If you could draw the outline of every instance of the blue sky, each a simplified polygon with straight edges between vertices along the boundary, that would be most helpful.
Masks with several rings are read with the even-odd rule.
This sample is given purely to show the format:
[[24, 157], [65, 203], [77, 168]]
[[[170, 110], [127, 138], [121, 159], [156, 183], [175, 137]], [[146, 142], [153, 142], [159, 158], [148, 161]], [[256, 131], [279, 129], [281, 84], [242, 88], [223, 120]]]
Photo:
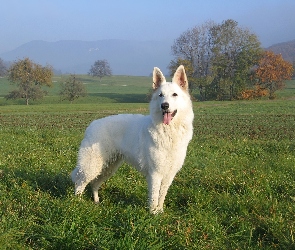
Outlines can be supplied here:
[[295, 0], [289, 0], [171, 0], [85, 0], [10, 0], [1, 2], [0, 49], [0, 53], [8, 51], [33, 40], [55, 41], [64, 40], [75, 40], [92, 41], [104, 39], [147, 40], [154, 40], [158, 41], [171, 40], [171, 44], [181, 33], [194, 26], [200, 25], [209, 20], [219, 23], [227, 19], [235, 19], [241, 27], [247, 27], [258, 36], [264, 47], [277, 43], [295, 39]]

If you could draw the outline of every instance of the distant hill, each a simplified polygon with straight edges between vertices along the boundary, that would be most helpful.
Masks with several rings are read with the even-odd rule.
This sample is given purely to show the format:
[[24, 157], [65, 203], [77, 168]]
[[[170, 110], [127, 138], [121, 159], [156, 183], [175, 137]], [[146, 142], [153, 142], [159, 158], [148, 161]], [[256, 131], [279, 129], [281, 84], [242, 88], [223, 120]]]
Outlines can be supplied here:
[[267, 48], [266, 49], [266, 50], [270, 50], [277, 54], [281, 54], [284, 59], [284, 60], [288, 61], [292, 63], [295, 61], [295, 40], [292, 40], [292, 41], [275, 44]]
[[160, 67], [164, 74], [168, 72], [167, 66], [172, 58], [170, 54], [171, 44], [158, 41], [139, 41], [117, 40], [79, 41], [64, 40], [56, 42], [36, 41], [32, 41], [21, 46], [9, 52], [3, 53], [0, 56], [4, 61], [13, 61], [27, 57], [37, 63], [44, 65], [47, 63], [54, 67], [55, 70], [64, 73], [86, 74], [89, 70], [92, 64], [97, 60], [106, 59], [109, 63], [113, 71], [113, 75], [129, 75], [146, 76], [150, 75], [155, 66]]
[[[173, 58], [171, 54], [171, 46], [173, 42], [145, 41], [114, 40], [83, 41], [71, 40], [66, 40], [54, 42], [38, 41], [32, 41], [22, 45], [11, 51], [0, 54], [0, 58], [9, 62], [28, 57], [37, 63], [44, 65], [48, 63], [53, 66], [56, 72], [68, 73], [85, 74], [88, 72], [92, 64], [97, 60], [106, 59], [110, 64], [114, 75], [124, 75], [147, 76], [151, 74], [154, 67], [156, 66], [160, 68], [164, 74], [168, 74], [167, 66]], [[267, 48], [277, 54], [281, 53], [284, 59], [293, 63], [295, 60], [295, 40], [292, 41], [275, 44]]]

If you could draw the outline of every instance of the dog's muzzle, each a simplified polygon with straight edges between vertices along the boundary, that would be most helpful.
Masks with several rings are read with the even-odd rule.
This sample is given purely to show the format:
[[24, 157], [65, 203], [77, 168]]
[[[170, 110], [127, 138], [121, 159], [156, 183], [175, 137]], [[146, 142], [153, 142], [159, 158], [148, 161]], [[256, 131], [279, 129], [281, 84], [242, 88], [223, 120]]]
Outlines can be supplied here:
[[176, 114], [177, 112], [177, 110], [175, 110], [175, 111], [171, 113], [169, 110], [169, 103], [165, 102], [161, 104], [161, 108], [163, 112], [162, 115], [163, 113], [163, 122], [165, 125], [169, 125], [169, 124], [172, 120]]

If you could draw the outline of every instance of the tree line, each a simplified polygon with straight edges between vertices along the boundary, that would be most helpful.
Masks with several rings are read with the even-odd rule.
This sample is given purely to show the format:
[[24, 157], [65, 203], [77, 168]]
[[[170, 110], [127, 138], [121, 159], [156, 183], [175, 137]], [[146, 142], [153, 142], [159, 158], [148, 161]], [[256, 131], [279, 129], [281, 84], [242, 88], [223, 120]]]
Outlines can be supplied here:
[[[182, 33], [174, 42], [171, 48], [172, 55], [175, 57], [170, 63], [168, 67], [171, 73], [175, 72], [176, 68], [181, 64], [185, 66], [191, 91], [194, 96], [198, 91], [200, 100], [251, 99], [267, 96], [271, 99], [275, 98], [275, 92], [280, 89], [284, 88], [284, 81], [290, 79], [294, 72], [293, 65], [283, 59], [281, 55], [277, 55], [270, 51], [264, 51], [257, 36], [246, 28], [239, 27], [238, 23], [232, 19], [228, 19], [219, 24], [212, 21], [194, 27]], [[3, 62], [0, 58], [0, 75], [8, 74], [8, 80], [16, 84], [18, 88], [10, 92], [5, 98], [12, 99], [24, 98], [28, 105], [30, 99], [35, 100], [41, 98], [48, 93], [42, 89], [42, 86], [51, 86], [53, 73], [52, 67], [48, 65], [44, 67], [35, 63], [28, 58], [13, 63], [7, 71]], [[60, 94], [62, 100], [68, 100], [71, 102], [80, 97], [86, 95], [86, 89], [82, 82], [77, 79], [75, 75], [71, 75], [66, 81], [62, 83]], [[107, 60], [96, 60], [87, 74], [101, 78], [112, 75], [112, 70]]]
[[284, 60], [281, 55], [276, 55], [270, 51], [264, 51], [261, 47], [259, 40], [255, 34], [250, 32], [248, 29], [239, 27], [237, 22], [231, 19], [227, 19], [220, 24], [211, 21], [199, 26], [196, 26], [184, 32], [175, 40], [171, 50], [175, 58], [170, 62], [169, 67], [171, 75], [180, 64], [184, 64], [189, 78], [190, 88], [193, 93], [197, 90], [199, 90], [201, 100], [247, 99], [258, 98], [267, 95], [272, 99], [275, 98], [275, 91], [284, 87], [284, 80], [291, 79], [294, 70], [292, 64]]
[[[6, 68], [2, 59], [0, 57], [0, 76], [7, 75], [9, 81], [15, 84], [17, 88], [4, 97], [7, 99], [25, 99], [27, 105], [29, 105], [29, 101], [32, 100], [42, 99], [47, 93], [42, 87], [45, 86], [50, 87], [52, 86], [53, 68], [49, 65], [43, 66], [33, 62], [33, 61], [28, 58], [21, 59], [13, 63], [8, 70]], [[86, 96], [87, 91], [83, 83], [74, 75], [70, 75], [61, 85], [59, 94], [62, 100], [67, 100], [71, 102], [80, 97]], [[109, 63], [105, 60], [98, 60], [92, 65], [88, 75], [95, 76], [101, 78], [105, 76], [111, 76], [112, 72]]]

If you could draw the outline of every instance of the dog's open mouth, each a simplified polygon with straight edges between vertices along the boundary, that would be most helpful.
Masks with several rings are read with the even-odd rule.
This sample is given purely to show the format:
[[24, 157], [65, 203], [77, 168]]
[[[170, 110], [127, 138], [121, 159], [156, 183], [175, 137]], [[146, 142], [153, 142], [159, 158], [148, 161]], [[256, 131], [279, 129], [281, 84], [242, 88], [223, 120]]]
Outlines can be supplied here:
[[163, 122], [165, 125], [169, 125], [169, 124], [172, 120], [176, 114], [177, 112], [177, 110], [176, 110], [172, 113], [167, 110], [164, 110], [163, 113]]

